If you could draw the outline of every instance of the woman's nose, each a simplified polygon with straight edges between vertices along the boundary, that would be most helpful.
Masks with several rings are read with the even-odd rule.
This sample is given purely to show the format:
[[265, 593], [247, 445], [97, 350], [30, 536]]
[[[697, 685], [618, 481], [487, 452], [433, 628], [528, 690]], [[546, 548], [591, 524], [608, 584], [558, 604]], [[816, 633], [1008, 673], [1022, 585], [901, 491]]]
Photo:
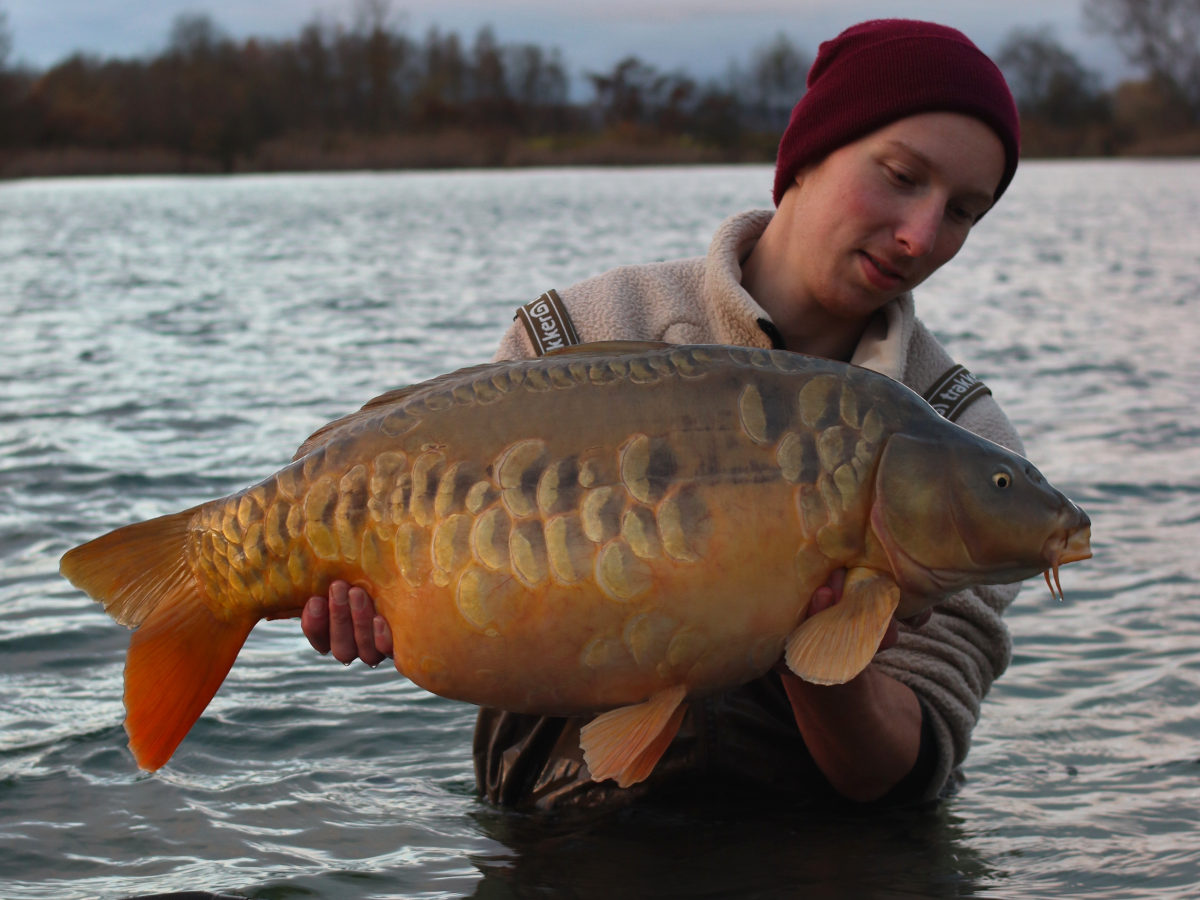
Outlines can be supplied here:
[[895, 229], [895, 238], [909, 257], [918, 258], [928, 255], [935, 248], [942, 221], [942, 204], [929, 200], [924, 200], [907, 206]]

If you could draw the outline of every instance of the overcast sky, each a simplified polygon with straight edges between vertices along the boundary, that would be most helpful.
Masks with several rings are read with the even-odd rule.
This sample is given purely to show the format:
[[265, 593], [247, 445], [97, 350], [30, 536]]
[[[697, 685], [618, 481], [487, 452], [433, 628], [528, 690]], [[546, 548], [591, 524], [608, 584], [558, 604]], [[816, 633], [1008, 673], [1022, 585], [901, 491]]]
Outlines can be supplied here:
[[[818, 43], [859, 20], [888, 16], [932, 19], [964, 30], [985, 52], [994, 53], [1012, 28], [1051, 26], [1057, 39], [1108, 84], [1128, 75], [1109, 40], [1086, 33], [1082, 23], [1082, 0], [865, 0], [485, 0], [390, 0], [390, 11], [397, 26], [418, 39], [433, 25], [469, 41], [479, 28], [490, 23], [502, 43], [527, 42], [561, 50], [573, 74], [610, 69], [619, 59], [632, 54], [662, 70], [683, 69], [700, 78], [723, 75], [731, 61], [746, 62], [753, 51], [782, 31], [811, 56]], [[44, 69], [78, 51], [108, 57], [151, 55], [164, 47], [171, 22], [181, 13], [205, 13], [233, 37], [291, 37], [318, 15], [331, 22], [351, 23], [360, 0], [0, 0], [13, 38], [11, 60]]]

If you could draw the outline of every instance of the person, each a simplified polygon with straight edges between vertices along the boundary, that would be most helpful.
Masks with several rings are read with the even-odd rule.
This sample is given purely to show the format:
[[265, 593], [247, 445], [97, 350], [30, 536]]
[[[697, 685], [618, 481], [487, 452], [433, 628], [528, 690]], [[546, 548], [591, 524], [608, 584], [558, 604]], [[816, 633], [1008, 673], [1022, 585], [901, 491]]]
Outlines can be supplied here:
[[[937, 23], [891, 19], [861, 22], [822, 44], [779, 144], [773, 194], [776, 209], [737, 214], [720, 225], [705, 257], [622, 267], [544, 297], [560, 304], [582, 340], [631, 339], [773, 347], [850, 362], [887, 374], [924, 395], [951, 374], [972, 387], [970, 404], [955, 410], [960, 425], [1021, 453], [1020, 441], [992, 396], [959, 367], [915, 314], [911, 290], [957, 254], [975, 224], [999, 200], [1013, 178], [1019, 155], [1019, 125], [1013, 98], [998, 68], [963, 33]], [[925, 622], [893, 622], [871, 665], [846, 685], [820, 686], [802, 682], [781, 664], [749, 685], [693, 702], [677, 737], [649, 779], [628, 789], [590, 781], [577, 744], [582, 721], [481, 709], [473, 749], [480, 792], [492, 803], [523, 808], [583, 807], [630, 801], [656, 793], [729, 785], [782, 795], [832, 795], [858, 802], [933, 800], [946, 789], [967, 751], [983, 696], [1011, 659], [1011, 643], [1000, 615], [1016, 594], [1014, 585], [964, 590], [939, 604]], [[390, 634], [366, 592], [339, 581], [305, 607], [301, 625], [313, 646], [347, 664], [356, 658], [375, 666], [391, 651]], [[535, 355], [531, 332], [515, 322], [498, 345], [497, 361]], [[839, 601], [842, 573], [836, 573], [810, 602], [809, 615]]]

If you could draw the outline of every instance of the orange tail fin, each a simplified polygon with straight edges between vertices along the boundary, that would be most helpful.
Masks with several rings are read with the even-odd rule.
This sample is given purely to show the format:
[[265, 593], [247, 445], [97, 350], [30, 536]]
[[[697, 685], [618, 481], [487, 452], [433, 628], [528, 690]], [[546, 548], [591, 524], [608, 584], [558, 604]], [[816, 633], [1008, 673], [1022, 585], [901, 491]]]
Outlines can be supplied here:
[[71, 550], [62, 559], [60, 570], [72, 583], [99, 601], [118, 623], [137, 629], [132, 636], [125, 669], [126, 730], [130, 739], [130, 747], [141, 769], [154, 770], [164, 765], [219, 688], [257, 618], [219, 619], [209, 609], [185, 555], [187, 530], [195, 510], [187, 511], [124, 527]]

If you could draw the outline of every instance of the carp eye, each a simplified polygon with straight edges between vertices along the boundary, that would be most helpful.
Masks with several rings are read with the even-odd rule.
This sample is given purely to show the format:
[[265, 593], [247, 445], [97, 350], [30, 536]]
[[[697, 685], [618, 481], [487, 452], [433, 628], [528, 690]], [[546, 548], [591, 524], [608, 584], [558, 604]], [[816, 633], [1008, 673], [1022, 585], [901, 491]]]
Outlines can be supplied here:
[[1008, 472], [1000, 471], [993, 474], [992, 479], [994, 485], [1000, 489], [1006, 489], [1011, 486], [1012, 480], [1011, 476]]

